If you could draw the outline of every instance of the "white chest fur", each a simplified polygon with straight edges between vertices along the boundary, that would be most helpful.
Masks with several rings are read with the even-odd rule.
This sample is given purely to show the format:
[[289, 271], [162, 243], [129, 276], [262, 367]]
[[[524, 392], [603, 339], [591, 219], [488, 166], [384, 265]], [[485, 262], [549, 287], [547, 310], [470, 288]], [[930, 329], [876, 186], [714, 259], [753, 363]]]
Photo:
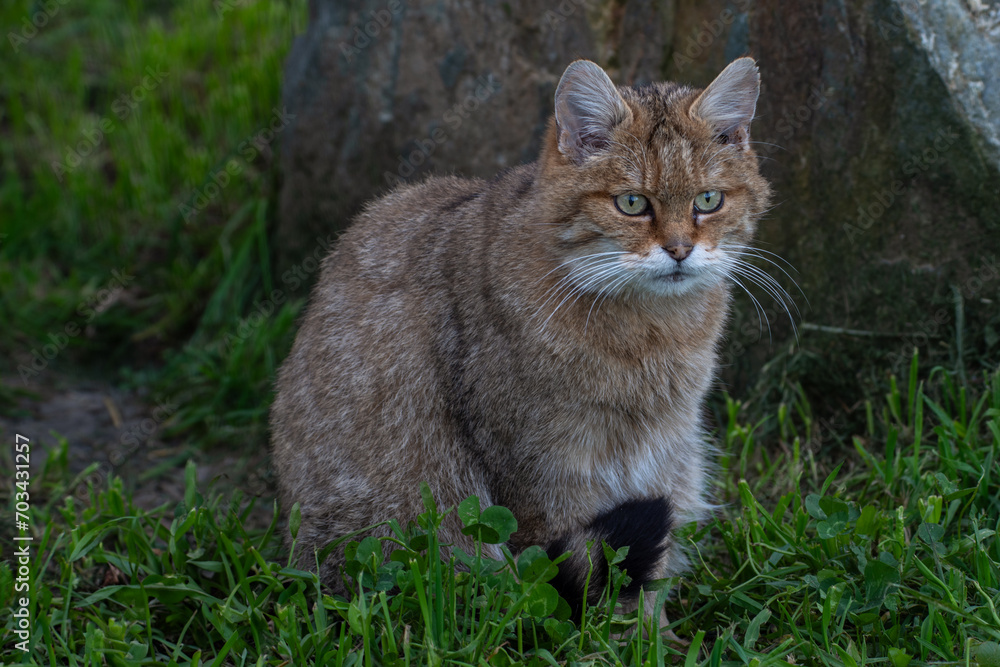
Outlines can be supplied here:
[[636, 429], [633, 423], [631, 431], [623, 429], [623, 419], [597, 420], [592, 418], [585, 421], [568, 440], [573, 446], [561, 449], [560, 460], [551, 462], [554, 475], [553, 491], [558, 489], [572, 497], [578, 509], [588, 508], [597, 512], [606, 511], [626, 501], [662, 497], [669, 501], [678, 522], [701, 520], [711, 511], [712, 505], [705, 500], [707, 454], [710, 447], [704, 432], [693, 414], [689, 420], [662, 421]]

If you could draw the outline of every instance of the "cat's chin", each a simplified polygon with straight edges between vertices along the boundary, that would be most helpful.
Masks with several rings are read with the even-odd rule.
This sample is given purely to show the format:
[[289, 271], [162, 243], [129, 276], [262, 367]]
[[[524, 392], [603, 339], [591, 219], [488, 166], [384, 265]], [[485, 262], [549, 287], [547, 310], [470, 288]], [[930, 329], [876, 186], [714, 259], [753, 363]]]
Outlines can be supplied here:
[[695, 277], [692, 273], [677, 271], [675, 272], [658, 276], [658, 279], [670, 283], [681, 283], [689, 280]]
[[709, 288], [717, 283], [712, 277], [704, 272], [680, 271], [672, 271], [674, 272], [656, 274], [643, 281], [650, 291], [658, 295], [675, 295], [688, 294]]

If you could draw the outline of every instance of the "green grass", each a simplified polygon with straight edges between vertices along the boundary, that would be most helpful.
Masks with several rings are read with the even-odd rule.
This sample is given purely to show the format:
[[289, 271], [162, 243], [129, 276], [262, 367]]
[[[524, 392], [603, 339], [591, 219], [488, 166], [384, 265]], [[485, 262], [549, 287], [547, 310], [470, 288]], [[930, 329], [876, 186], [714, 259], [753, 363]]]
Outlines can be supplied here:
[[[715, 493], [723, 505], [716, 520], [676, 532], [691, 556], [691, 571], [660, 588], [678, 644], [636, 631], [637, 619], [613, 614], [613, 599], [627, 574], [617, 574], [602, 603], [573, 619], [549, 586], [554, 564], [537, 549], [496, 562], [472, 553], [437, 559], [435, 527], [446, 510], [432, 504], [417, 526], [394, 526], [393, 558], [383, 564], [371, 537], [349, 547], [350, 600], [326, 596], [313, 574], [290, 568], [281, 521], [259, 530], [250, 499], [203, 494], [189, 465], [184, 503], [146, 511], [135, 506], [121, 478], [77, 496], [89, 472], [69, 473], [68, 443], [22, 488], [13, 470], [4, 468], [0, 501], [12, 518], [23, 493], [30, 494], [30, 654], [14, 650], [19, 578], [13, 518], [0, 526], [0, 653], [5, 664], [83, 665], [566, 664], [802, 665], [999, 665], [1000, 475], [1000, 383], [988, 350], [966, 350], [957, 338], [937, 342], [955, 358], [948, 370], [911, 368], [888, 380], [885, 367], [834, 366], [791, 342], [775, 350], [742, 404], [723, 396], [714, 403], [720, 450]], [[15, 381], [0, 385], [0, 412], [53, 377], [106, 375], [121, 386], [165, 397], [179, 406], [162, 434], [196, 451], [214, 444], [262, 446], [273, 373], [288, 349], [306, 294], [275, 283], [271, 246], [280, 176], [274, 155], [279, 143], [249, 145], [280, 106], [281, 67], [293, 37], [304, 29], [308, 2], [121, 2], [64, 3], [27, 42], [0, 44], [0, 371]], [[454, 509], [482, 540], [500, 542], [512, 528], [509, 514], [470, 503]], [[0, 24], [14, 33], [46, 3], [14, 2], [0, 5]], [[216, 195], [210, 185], [232, 164], [235, 171]], [[277, 287], [286, 298], [271, 309], [267, 297]]]
[[[288, 300], [260, 326], [243, 325], [273, 286], [269, 235], [275, 223], [280, 129], [268, 144], [260, 133], [281, 109], [280, 74], [293, 37], [305, 30], [306, 2], [97, 2], [57, 4], [46, 25], [16, 51], [5, 37], [0, 65], [0, 304], [4, 330], [0, 337], [0, 371], [17, 376], [55, 339], [60, 350], [53, 359], [41, 358], [26, 376], [27, 384], [44, 383], [43, 374], [82, 367], [138, 385], [150, 385], [183, 403], [180, 427], [195, 425], [206, 440], [262, 433], [273, 370], [290, 345], [295, 319], [306, 293], [287, 293]], [[43, 3], [15, 2], [0, 6], [0, 25], [19, 35], [23, 20], [43, 10]], [[214, 175], [234, 164], [229, 180]]]
[[[514, 527], [510, 512], [468, 501], [458, 508], [438, 509], [427, 493], [419, 525], [393, 526], [390, 560], [383, 562], [380, 541], [362, 535], [349, 545], [346, 573], [354, 591], [349, 599], [325, 595], [314, 574], [295, 569], [282, 546], [283, 532], [298, 527], [295, 510], [288, 529], [275, 518], [266, 530], [249, 531], [242, 525], [252, 502], [201, 497], [190, 463], [184, 502], [148, 512], [133, 507], [118, 478], [82, 503], [67, 494], [77, 482], [66, 475], [65, 449], [32, 484], [31, 655], [38, 664], [71, 665], [569, 664], [801, 665], [994, 665], [1000, 639], [1000, 471], [1000, 373], [985, 378], [981, 392], [972, 395], [950, 375], [935, 370], [927, 387], [920, 383], [915, 362], [911, 378], [870, 409], [870, 428], [851, 437], [858, 454], [828, 474], [804, 405], [753, 419], [731, 400], [723, 432], [716, 493], [728, 503], [707, 526], [682, 526], [676, 535], [692, 555], [690, 573], [665, 582], [661, 595], [680, 645], [637, 630], [637, 617], [613, 614], [613, 601], [627, 574], [617, 573], [602, 602], [575, 619], [548, 583], [556, 566], [538, 547], [496, 562], [477, 553], [440, 558], [435, 529], [444, 511], [458, 511], [469, 532], [485, 543], [504, 542]], [[12, 566], [0, 565], [0, 614], [5, 652], [13, 645]], [[756, 437], [766, 424], [775, 424], [772, 438]]]

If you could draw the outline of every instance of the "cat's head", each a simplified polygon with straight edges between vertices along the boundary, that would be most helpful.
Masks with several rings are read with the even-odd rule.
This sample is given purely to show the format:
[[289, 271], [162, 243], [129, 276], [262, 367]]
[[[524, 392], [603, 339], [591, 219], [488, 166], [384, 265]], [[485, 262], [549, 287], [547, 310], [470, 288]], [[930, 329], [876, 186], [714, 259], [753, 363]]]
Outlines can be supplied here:
[[554, 123], [543, 157], [539, 193], [548, 219], [557, 223], [558, 244], [578, 289], [613, 294], [671, 295], [720, 285], [740, 275], [742, 261], [759, 219], [769, 203], [770, 188], [759, 172], [749, 133], [759, 91], [759, 73], [752, 58], [734, 60], [704, 91], [666, 82], [634, 88], [616, 87], [600, 67], [589, 61], [579, 60], [569, 65], [556, 90]]

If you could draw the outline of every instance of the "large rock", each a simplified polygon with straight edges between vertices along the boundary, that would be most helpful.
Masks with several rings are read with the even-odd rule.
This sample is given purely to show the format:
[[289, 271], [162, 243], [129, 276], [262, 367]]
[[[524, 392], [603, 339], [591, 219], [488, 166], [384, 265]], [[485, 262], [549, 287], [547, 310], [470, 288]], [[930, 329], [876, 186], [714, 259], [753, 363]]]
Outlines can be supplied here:
[[[730, 380], [741, 385], [764, 360], [777, 355], [815, 398], [838, 394], [866, 361], [902, 363], [915, 346], [941, 364], [997, 359], [1000, 283], [995, 257], [1000, 256], [1000, 202], [997, 194], [1000, 159], [1000, 90], [997, 78], [999, 8], [976, 0], [875, 0], [853, 4], [845, 0], [759, 1], [568, 0], [544, 10], [522, 0], [504, 2], [312, 0], [309, 31], [295, 43], [286, 71], [286, 104], [297, 120], [282, 136], [283, 183], [278, 244], [288, 263], [313, 247], [315, 237], [343, 227], [363, 202], [395, 182], [446, 172], [483, 176], [535, 157], [560, 73], [573, 58], [590, 58], [605, 67], [617, 82], [634, 83], [665, 79], [705, 86], [732, 58], [749, 53], [758, 59], [764, 84], [753, 133], [779, 203], [761, 225], [760, 245], [797, 266], [801, 309], [800, 354], [780, 356], [790, 335], [789, 319], [774, 300], [758, 289], [767, 320], [760, 328], [749, 301], [741, 302], [726, 353]], [[768, 270], [797, 295], [787, 278], [773, 266]]]
[[310, 29], [294, 45], [286, 67], [285, 103], [297, 120], [283, 136], [282, 161], [285, 179], [281, 199], [280, 248], [291, 257], [332, 228], [342, 227], [363, 202], [400, 180], [418, 179], [430, 173], [453, 172], [488, 177], [503, 168], [535, 159], [556, 86], [565, 66], [574, 58], [589, 57], [610, 64], [611, 74], [627, 81], [657, 79], [664, 49], [672, 34], [671, 3], [638, 0], [602, 5], [569, 0], [547, 12], [524, 0], [497, 2], [406, 2], [400, 0], [311, 1]]
[[1000, 79], [996, 73], [1000, 63], [1000, 3], [987, 4], [980, 0], [938, 0], [934, 2], [899, 2], [900, 13], [904, 16], [911, 39], [920, 45], [932, 67], [944, 83], [959, 115], [979, 136], [983, 150], [994, 165], [1000, 163]]
[[[756, 3], [749, 15], [748, 46], [759, 59], [768, 87], [759, 106], [758, 138], [784, 147], [768, 152], [767, 173], [776, 184], [781, 203], [761, 232], [763, 246], [788, 258], [801, 272], [801, 284], [812, 305], [804, 319], [817, 326], [866, 331], [868, 335], [806, 329], [801, 335], [805, 354], [797, 356], [798, 374], [817, 396], [842, 393], [858, 373], [884, 369], [885, 357], [901, 371], [916, 345], [925, 359], [954, 369], [960, 357], [997, 359], [998, 347], [987, 350], [986, 324], [996, 318], [1000, 281], [995, 265], [1000, 246], [996, 157], [991, 157], [988, 137], [972, 124], [959, 99], [933, 65], [943, 39], [929, 40], [917, 34], [909, 12], [915, 1], [859, 3], [810, 1], [795, 3], [793, 10], [775, 0]], [[998, 81], [995, 73], [985, 83], [995, 97]]]

